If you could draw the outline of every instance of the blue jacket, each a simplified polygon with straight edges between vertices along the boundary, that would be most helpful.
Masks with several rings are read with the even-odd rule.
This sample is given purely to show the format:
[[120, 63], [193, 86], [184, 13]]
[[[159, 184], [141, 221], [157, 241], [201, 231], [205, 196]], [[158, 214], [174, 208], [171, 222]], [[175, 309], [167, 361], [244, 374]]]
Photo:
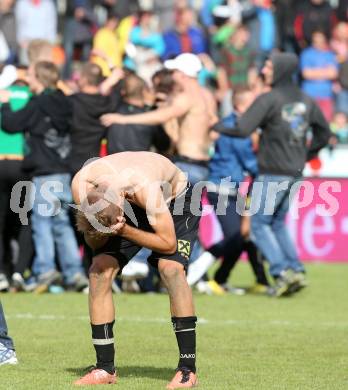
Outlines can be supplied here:
[[151, 49], [160, 57], [164, 54], [165, 50], [165, 42], [160, 34], [154, 33], [147, 35], [143, 35], [143, 29], [139, 26], [135, 26], [132, 30], [130, 34], [130, 42], [136, 45]]
[[[163, 56], [163, 60], [173, 58], [183, 53], [180, 40], [180, 35], [174, 30], [170, 30], [165, 32], [163, 36], [165, 43], [166, 48], [165, 52]], [[199, 54], [203, 53], [207, 51], [207, 42], [204, 33], [201, 29], [195, 27], [189, 28], [188, 34], [191, 40], [192, 52], [194, 54]]]
[[[254, 177], [258, 174], [257, 160], [252, 148], [252, 144], [250, 138], [240, 138], [228, 136], [221, 134], [215, 145], [215, 153], [209, 164], [210, 172], [209, 180], [215, 184], [220, 184], [221, 180], [227, 177], [231, 177], [231, 181], [238, 183], [244, 181], [246, 171]], [[236, 114], [232, 114], [221, 121], [224, 126], [232, 128], [235, 127], [236, 121]]]

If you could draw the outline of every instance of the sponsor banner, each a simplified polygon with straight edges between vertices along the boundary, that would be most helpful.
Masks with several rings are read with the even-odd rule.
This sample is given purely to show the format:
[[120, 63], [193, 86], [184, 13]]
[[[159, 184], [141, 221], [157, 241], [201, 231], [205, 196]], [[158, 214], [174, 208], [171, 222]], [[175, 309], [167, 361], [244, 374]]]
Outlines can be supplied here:
[[[288, 225], [290, 233], [296, 244], [300, 258], [305, 261], [338, 262], [348, 262], [348, 179], [307, 179], [313, 186], [313, 200], [303, 207], [299, 207], [295, 204], [291, 207], [296, 208], [295, 212], [289, 214], [288, 219]], [[202, 217], [200, 229], [200, 235], [204, 246], [208, 247], [222, 239], [223, 235], [214, 213], [210, 213]], [[335, 205], [337, 211], [331, 216], [327, 216], [322, 211], [328, 208], [328, 199]], [[329, 188], [330, 198], [323, 196], [323, 188]], [[208, 201], [204, 197], [203, 204], [208, 205]], [[293, 216], [298, 214], [298, 218]], [[335, 188], [334, 192], [331, 188]]]

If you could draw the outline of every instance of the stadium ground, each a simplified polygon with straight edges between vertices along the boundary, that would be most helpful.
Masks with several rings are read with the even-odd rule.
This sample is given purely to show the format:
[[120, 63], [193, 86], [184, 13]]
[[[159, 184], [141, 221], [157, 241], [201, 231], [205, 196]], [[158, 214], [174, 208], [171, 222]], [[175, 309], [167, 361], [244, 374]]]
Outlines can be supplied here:
[[[220, 297], [196, 296], [197, 311], [202, 321], [198, 329], [198, 357], [200, 390], [317, 390], [348, 390], [348, 265], [313, 265], [308, 268], [312, 287], [297, 297], [277, 300], [253, 296], [236, 297], [232, 296]], [[47, 295], [2, 294], [1, 298], [7, 315], [10, 329], [16, 343], [20, 365], [0, 368], [0, 389], [34, 390], [49, 389], [72, 389], [71, 382], [84, 372], [84, 368], [93, 363], [94, 356], [90, 341], [90, 332], [87, 314], [87, 297], [79, 294]], [[164, 389], [167, 382], [171, 377], [177, 357], [175, 339], [169, 321], [167, 296], [163, 295], [123, 295], [117, 297], [119, 318], [116, 328], [116, 336], [118, 343], [119, 389], [142, 390]], [[246, 284], [251, 283], [248, 266], [241, 263], [231, 279]]]

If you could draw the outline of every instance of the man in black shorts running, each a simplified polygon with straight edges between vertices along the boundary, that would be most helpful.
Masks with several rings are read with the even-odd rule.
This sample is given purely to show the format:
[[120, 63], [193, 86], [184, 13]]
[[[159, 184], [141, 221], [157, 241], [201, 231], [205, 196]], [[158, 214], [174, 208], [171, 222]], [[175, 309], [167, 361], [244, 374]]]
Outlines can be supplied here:
[[90, 281], [89, 308], [92, 331], [92, 340], [96, 351], [97, 359], [97, 367], [74, 384], [79, 385], [90, 385], [116, 383], [117, 378], [114, 363], [114, 347], [113, 328], [115, 317], [111, 286], [114, 278], [137, 252], [143, 247], [151, 249], [152, 253], [148, 260], [152, 266], [157, 267], [169, 294], [172, 320], [177, 339], [180, 357], [177, 372], [166, 388], [170, 389], [194, 387], [197, 383], [195, 362], [196, 356], [196, 340], [195, 329], [197, 319], [194, 312], [192, 293], [187, 283], [185, 273], [193, 244], [197, 237], [200, 211], [200, 194], [192, 197], [192, 189], [183, 172], [162, 155], [146, 152], [127, 152], [110, 155], [86, 165], [75, 177], [72, 184], [73, 196], [79, 210], [77, 216], [79, 230], [83, 232], [86, 242], [95, 252], [89, 276]]

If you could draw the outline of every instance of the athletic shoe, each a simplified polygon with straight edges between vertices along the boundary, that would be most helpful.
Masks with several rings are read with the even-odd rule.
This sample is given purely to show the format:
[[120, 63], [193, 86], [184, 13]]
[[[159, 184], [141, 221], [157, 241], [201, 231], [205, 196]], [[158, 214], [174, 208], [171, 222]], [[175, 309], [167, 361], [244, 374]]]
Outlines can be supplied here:
[[51, 285], [60, 284], [62, 283], [62, 276], [58, 271], [54, 270], [50, 271], [46, 272], [48, 273], [42, 274], [36, 278], [34, 277], [30, 278], [26, 286], [26, 291], [33, 292], [40, 294], [44, 293], [49, 292], [50, 288]]
[[267, 285], [259, 284], [261, 283], [256, 283], [256, 284], [248, 289], [247, 288], [247, 293], [253, 294], [256, 295], [267, 295], [271, 296], [275, 294], [275, 292], [273, 288]]
[[67, 290], [70, 291], [83, 292], [89, 285], [89, 281], [85, 275], [81, 273], [76, 273], [72, 279], [72, 283], [67, 286]]
[[227, 294], [223, 286], [219, 284], [214, 280], [211, 280], [207, 282], [208, 287], [209, 287], [214, 295], [219, 295], [219, 296]]
[[290, 289], [291, 294], [292, 293], [294, 293], [298, 292], [304, 288], [308, 287], [308, 281], [306, 278], [306, 277], [305, 273], [301, 272], [297, 273], [294, 273], [292, 277], [292, 285]]
[[283, 271], [280, 276], [275, 279], [274, 294], [275, 297], [279, 297], [286, 296], [291, 294], [291, 289], [294, 285], [294, 282], [292, 276], [289, 272]]
[[55, 270], [52, 270], [38, 276], [38, 284], [44, 284], [50, 286], [48, 285], [56, 284], [60, 284], [62, 281], [62, 277], [61, 273]]
[[35, 291], [35, 290], [38, 286], [38, 282], [36, 278], [37, 277], [31, 276], [26, 282], [25, 287], [25, 291], [27, 292], [31, 292]]
[[219, 285], [216, 281], [212, 280], [210, 281], [201, 281], [197, 283], [195, 287], [198, 292], [202, 294], [213, 295], [223, 295], [227, 294], [223, 287]]
[[242, 296], [246, 294], [246, 289], [242, 288], [233, 287], [229, 285], [227, 283], [220, 286], [228, 293], [233, 295]]
[[18, 362], [15, 351], [6, 347], [2, 344], [0, 342], [0, 366], [3, 365], [8, 364], [13, 365], [18, 364]]
[[8, 280], [5, 274], [1, 273], [0, 274], [0, 291], [7, 291], [9, 289], [10, 285]]
[[205, 252], [200, 256], [193, 262], [189, 264], [187, 276], [187, 281], [190, 286], [192, 286], [198, 282], [208, 270], [215, 261], [216, 260], [214, 256], [209, 252]]
[[110, 374], [104, 370], [95, 368], [94, 367], [91, 371], [84, 376], [78, 380], [74, 382], [74, 385], [80, 386], [93, 385], [114, 384], [116, 384], [117, 380], [117, 376], [116, 373], [112, 374]]
[[23, 277], [20, 273], [17, 272], [12, 275], [11, 286], [16, 292], [22, 291], [26, 291], [26, 285], [25, 281]]
[[198, 384], [197, 375], [188, 369], [184, 368], [179, 368], [171, 382], [167, 385], [166, 389], [173, 390], [173, 389], [184, 388], [192, 388], [197, 386]]

